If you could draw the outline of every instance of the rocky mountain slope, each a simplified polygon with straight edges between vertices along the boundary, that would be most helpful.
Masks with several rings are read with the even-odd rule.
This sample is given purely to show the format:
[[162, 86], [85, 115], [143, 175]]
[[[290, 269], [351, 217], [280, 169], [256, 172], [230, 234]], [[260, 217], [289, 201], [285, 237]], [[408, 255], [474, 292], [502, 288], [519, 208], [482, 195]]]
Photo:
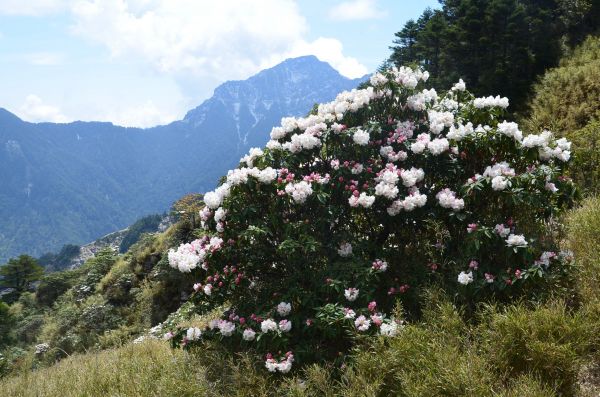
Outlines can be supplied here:
[[362, 81], [345, 78], [329, 65], [311, 55], [287, 60], [246, 80], [227, 82], [216, 88], [212, 97], [188, 113], [183, 120], [148, 129], [126, 128], [99, 122], [77, 122], [66, 124], [41, 123], [35, 124], [25, 122], [7, 111], [0, 108], [0, 227], [0, 264], [16, 254], [25, 253], [35, 255], [54, 250], [66, 243], [81, 244], [127, 226], [142, 215], [164, 211], [179, 197], [188, 192], [202, 192], [214, 187], [219, 176], [235, 165], [241, 156], [252, 146], [264, 146], [272, 127], [284, 116], [306, 114], [315, 103], [332, 100], [338, 92], [356, 87]]

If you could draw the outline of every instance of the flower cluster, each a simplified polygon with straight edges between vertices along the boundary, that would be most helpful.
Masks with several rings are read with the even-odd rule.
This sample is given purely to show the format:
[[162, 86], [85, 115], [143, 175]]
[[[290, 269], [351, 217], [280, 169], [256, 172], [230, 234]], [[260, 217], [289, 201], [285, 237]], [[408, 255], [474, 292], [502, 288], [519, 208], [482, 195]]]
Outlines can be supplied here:
[[200, 213], [204, 236], [168, 252], [170, 266], [197, 276], [191, 299], [199, 312], [226, 306], [222, 316], [205, 327], [174, 330], [168, 336], [174, 345], [188, 346], [209, 337], [236, 348], [252, 349], [261, 355], [269, 372], [288, 373], [294, 363], [333, 357], [351, 346], [352, 335], [392, 337], [402, 330], [402, 323], [392, 311], [399, 299], [409, 308], [419, 307], [418, 292], [430, 279], [443, 280], [447, 287], [472, 297], [509, 293], [524, 283], [550, 276], [569, 256], [557, 254], [551, 238], [540, 235], [540, 225], [569, 205], [573, 184], [562, 174], [570, 156], [570, 143], [563, 139], [555, 140], [550, 132], [525, 136], [516, 123], [504, 120], [508, 99], [498, 97], [474, 98], [461, 80], [443, 95], [424, 86], [429, 73], [405, 67], [374, 74], [368, 87], [339, 94], [334, 101], [320, 105], [305, 118], [286, 117], [272, 131], [265, 149], [253, 149], [214, 191], [204, 194], [205, 207]]

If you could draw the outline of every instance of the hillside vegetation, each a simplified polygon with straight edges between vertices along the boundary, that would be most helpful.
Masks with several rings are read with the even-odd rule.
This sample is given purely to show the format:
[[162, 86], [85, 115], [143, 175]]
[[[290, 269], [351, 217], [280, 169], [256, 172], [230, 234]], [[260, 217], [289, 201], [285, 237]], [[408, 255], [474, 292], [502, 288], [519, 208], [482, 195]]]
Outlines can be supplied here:
[[547, 129], [567, 138], [573, 142], [573, 151], [574, 159], [570, 174], [585, 193], [600, 193], [600, 41], [600, 37], [590, 37], [579, 46], [574, 49], [560, 62], [560, 66], [547, 71], [534, 88], [535, 94], [531, 103], [530, 115], [524, 121], [528, 128]]
[[[102, 251], [79, 268], [46, 274], [41, 280], [35, 292], [23, 292], [18, 300], [0, 313], [0, 322], [6, 331], [0, 343], [0, 373], [6, 373], [22, 367], [29, 360], [34, 360], [34, 366], [46, 365], [74, 353], [105, 348], [129, 341], [150, 327], [166, 319], [169, 314], [177, 310], [186, 297], [180, 293], [191, 288], [190, 278], [173, 272], [168, 265], [165, 254], [168, 247], [188, 235], [189, 231], [183, 221], [163, 233], [146, 234], [124, 255], [118, 255], [110, 250]], [[35, 356], [35, 350], [43, 353]]]

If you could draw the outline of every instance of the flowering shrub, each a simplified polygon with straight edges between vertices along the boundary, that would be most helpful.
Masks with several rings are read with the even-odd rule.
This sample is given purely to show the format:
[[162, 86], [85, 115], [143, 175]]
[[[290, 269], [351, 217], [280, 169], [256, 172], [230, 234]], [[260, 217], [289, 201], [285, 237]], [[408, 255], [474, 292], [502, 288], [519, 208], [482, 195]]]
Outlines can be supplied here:
[[253, 148], [215, 191], [204, 194], [205, 208], [200, 211], [204, 236], [169, 252], [170, 266], [197, 276], [192, 300], [201, 311], [224, 305], [225, 313], [206, 328], [178, 329], [166, 335], [176, 345], [190, 346], [205, 338], [218, 339], [237, 349], [253, 349], [264, 355], [267, 371], [287, 373], [295, 362], [335, 356], [349, 347], [352, 338], [358, 335], [395, 335], [403, 326], [391, 313], [399, 298], [408, 312], [418, 306], [417, 290], [433, 279], [475, 301], [491, 294], [502, 296], [551, 275], [568, 256], [557, 252], [545, 229], [546, 222], [570, 203], [574, 185], [561, 174], [570, 156], [570, 143], [564, 139], [554, 140], [550, 131], [524, 137], [517, 124], [503, 120], [508, 98], [473, 98], [461, 81], [443, 95], [424, 88], [428, 73], [403, 67], [373, 75], [367, 88], [341, 93], [332, 103], [322, 104], [307, 118], [284, 118], [264, 150]]

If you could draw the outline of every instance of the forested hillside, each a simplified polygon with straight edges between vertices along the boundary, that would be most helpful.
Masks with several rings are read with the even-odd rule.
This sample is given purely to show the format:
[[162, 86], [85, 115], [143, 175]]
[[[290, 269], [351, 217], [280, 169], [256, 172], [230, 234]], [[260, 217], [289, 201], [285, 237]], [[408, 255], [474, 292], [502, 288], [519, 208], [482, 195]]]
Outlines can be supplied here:
[[591, 0], [578, 1], [566, 0], [526, 1], [518, 0], [440, 0], [441, 9], [428, 9], [416, 20], [411, 20], [397, 33], [388, 62], [399, 65], [419, 64], [431, 73], [433, 86], [438, 89], [449, 86], [460, 78], [466, 82], [476, 96], [501, 95], [511, 98], [511, 112], [522, 112], [527, 110], [532, 85], [548, 68], [556, 66], [565, 50], [580, 43], [591, 33], [597, 32], [600, 18], [600, 2]]

